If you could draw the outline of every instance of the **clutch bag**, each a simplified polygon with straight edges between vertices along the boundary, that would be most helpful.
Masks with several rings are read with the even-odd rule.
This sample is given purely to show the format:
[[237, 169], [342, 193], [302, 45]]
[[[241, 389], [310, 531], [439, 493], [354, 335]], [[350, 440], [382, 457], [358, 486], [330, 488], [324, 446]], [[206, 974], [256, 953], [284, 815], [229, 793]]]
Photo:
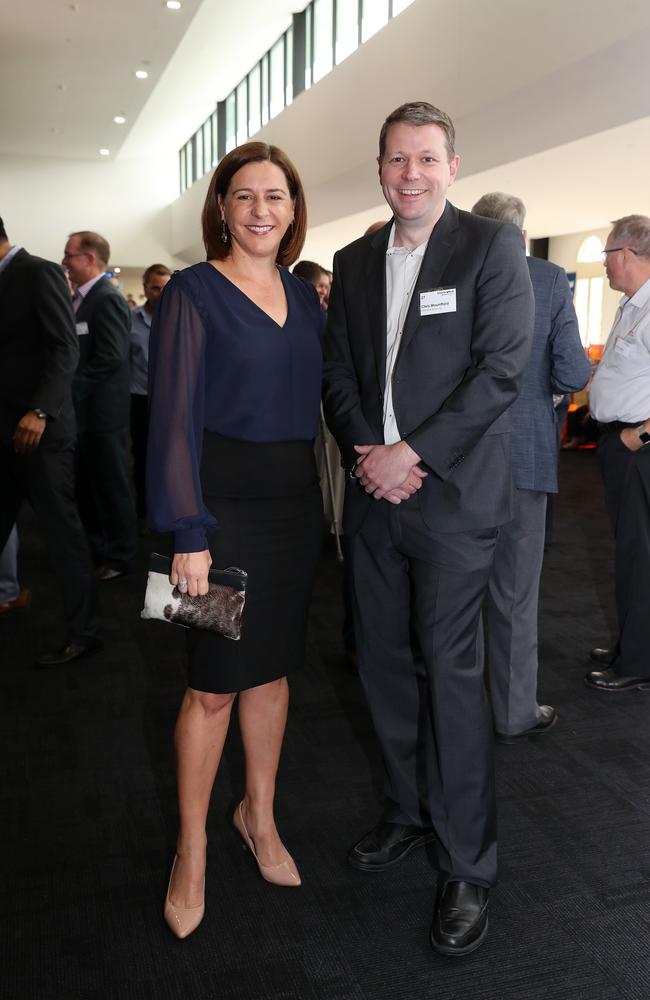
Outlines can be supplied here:
[[150, 557], [144, 607], [141, 612], [141, 619], [156, 619], [174, 623], [184, 627], [204, 629], [234, 640], [240, 639], [247, 584], [247, 573], [236, 567], [229, 567], [222, 570], [210, 569], [208, 576], [208, 594], [193, 596], [181, 591], [170, 582], [172, 560], [154, 552]]

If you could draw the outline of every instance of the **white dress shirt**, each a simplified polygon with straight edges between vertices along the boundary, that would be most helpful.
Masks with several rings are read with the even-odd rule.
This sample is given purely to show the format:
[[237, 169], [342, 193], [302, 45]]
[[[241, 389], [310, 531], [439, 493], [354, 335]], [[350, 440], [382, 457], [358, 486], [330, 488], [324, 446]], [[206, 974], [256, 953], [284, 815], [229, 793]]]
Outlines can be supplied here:
[[383, 417], [384, 435], [384, 444], [393, 444], [402, 440], [394, 412], [392, 392], [392, 378], [401, 343], [403, 327], [427, 245], [426, 241], [413, 250], [400, 246], [394, 246], [395, 228], [393, 223], [386, 252], [386, 290], [387, 314], [386, 371]]
[[599, 422], [606, 423], [617, 421], [634, 424], [641, 423], [650, 417], [650, 278], [629, 298], [624, 296], [621, 301], [601, 359], [589, 390], [590, 409], [592, 414]]
[[104, 277], [104, 272], [94, 277], [80, 286], [77, 287], [73, 296], [73, 306], [75, 313], [77, 312], [88, 293], [95, 284]]

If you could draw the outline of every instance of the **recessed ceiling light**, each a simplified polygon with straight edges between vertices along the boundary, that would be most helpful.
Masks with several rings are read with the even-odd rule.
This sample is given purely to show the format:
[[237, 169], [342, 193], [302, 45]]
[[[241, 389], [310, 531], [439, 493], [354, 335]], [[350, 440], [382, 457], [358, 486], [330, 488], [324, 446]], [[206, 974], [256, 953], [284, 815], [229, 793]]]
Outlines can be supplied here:
[[114, 274], [118, 274], [121, 273], [121, 268], [119, 267], [114, 267], [113, 270]]
[[148, 77], [148, 73], [146, 70], [140, 69], [135, 72], [135, 76], [139, 79], [145, 79]]
[[182, 8], [182, 3], [178, 0], [166, 0], [165, 5], [168, 9], [173, 10], [178, 10]]
[[101, 148], [98, 153], [102, 156], [106, 156], [110, 155], [110, 150], [106, 148]]
[[115, 123], [120, 125], [125, 123], [126, 122], [126, 118], [122, 115], [116, 115], [113, 120], [114, 122]]

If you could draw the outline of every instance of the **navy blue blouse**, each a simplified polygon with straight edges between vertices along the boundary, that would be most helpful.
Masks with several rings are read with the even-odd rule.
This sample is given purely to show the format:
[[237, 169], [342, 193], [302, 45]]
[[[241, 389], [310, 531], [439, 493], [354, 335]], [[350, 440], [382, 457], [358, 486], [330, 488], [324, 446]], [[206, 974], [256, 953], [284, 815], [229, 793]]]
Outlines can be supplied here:
[[310, 284], [280, 268], [288, 306], [286, 323], [281, 327], [208, 261], [175, 273], [164, 289], [154, 313], [150, 337], [149, 380], [150, 417], [147, 462], [148, 509], [151, 526], [157, 531], [174, 532], [176, 552], [202, 551], [208, 547], [207, 534], [219, 526], [203, 503], [200, 481], [202, 439], [205, 428], [230, 438], [258, 442], [312, 440], [318, 434], [322, 364], [320, 339], [323, 323], [317, 292]]

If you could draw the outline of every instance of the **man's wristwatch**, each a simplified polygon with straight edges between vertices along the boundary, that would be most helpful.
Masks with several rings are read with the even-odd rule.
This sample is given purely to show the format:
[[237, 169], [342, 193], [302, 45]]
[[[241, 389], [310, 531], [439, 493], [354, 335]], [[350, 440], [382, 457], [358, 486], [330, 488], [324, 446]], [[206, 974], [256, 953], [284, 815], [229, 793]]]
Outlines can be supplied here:
[[[33, 407], [33, 411], [39, 419], [46, 420], [48, 419], [48, 414], [43, 410], [37, 407]], [[648, 440], [650, 440], [650, 436], [648, 436]]]
[[638, 435], [641, 442], [643, 446], [650, 444], [650, 434], [645, 430], [645, 426], [643, 423], [638, 429]]

